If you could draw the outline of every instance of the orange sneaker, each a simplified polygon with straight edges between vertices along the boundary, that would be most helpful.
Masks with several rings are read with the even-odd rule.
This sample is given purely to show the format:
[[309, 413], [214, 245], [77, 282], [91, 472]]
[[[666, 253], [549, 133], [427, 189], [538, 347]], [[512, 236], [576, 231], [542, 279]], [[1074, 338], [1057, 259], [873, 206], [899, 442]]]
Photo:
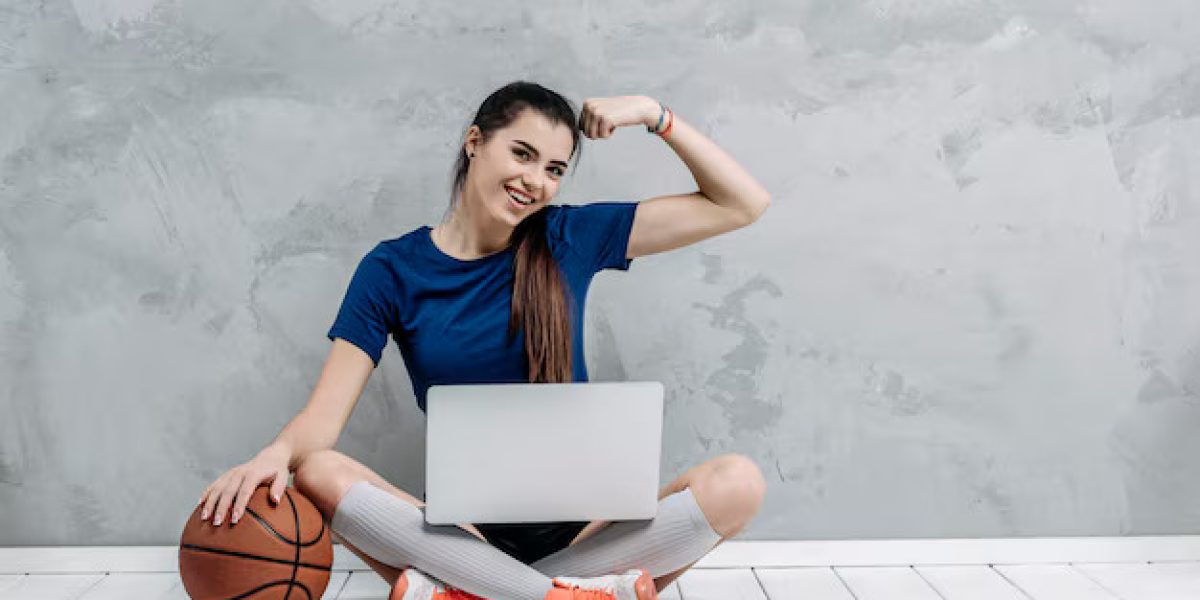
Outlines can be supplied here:
[[402, 571], [390, 593], [389, 600], [488, 600], [481, 597], [450, 586], [414, 568], [409, 567]]
[[654, 581], [646, 569], [633, 569], [621, 574], [587, 578], [555, 577], [552, 581], [556, 587], [545, 595], [545, 600], [657, 600], [658, 596]]

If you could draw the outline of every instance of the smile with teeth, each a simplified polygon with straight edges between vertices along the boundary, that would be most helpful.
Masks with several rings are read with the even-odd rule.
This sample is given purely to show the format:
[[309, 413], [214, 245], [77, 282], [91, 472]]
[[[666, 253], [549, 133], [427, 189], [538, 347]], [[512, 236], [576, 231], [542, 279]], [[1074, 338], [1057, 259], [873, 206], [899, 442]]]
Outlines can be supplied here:
[[510, 188], [505, 188], [511, 198], [518, 203], [522, 205], [527, 206], [533, 204], [533, 200], [521, 194], [516, 192]]

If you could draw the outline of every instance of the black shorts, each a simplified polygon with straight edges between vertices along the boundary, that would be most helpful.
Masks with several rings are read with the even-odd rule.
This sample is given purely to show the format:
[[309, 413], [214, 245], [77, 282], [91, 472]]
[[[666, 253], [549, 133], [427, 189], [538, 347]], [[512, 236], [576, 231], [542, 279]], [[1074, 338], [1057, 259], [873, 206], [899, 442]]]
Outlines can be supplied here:
[[474, 524], [490, 543], [523, 563], [528, 565], [569, 546], [571, 541], [587, 526], [588, 521], [569, 521], [565, 522]]

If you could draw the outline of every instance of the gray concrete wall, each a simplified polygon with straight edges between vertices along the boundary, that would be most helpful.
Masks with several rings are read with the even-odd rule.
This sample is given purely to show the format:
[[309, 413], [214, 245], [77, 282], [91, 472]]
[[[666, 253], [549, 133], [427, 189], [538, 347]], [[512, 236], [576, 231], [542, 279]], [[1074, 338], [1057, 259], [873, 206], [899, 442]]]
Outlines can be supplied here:
[[[304, 405], [330, 344], [324, 337], [356, 262], [375, 242], [441, 219], [458, 138], [485, 94], [512, 79], [534, 79], [573, 98], [643, 93], [663, 100], [742, 162], [774, 195], [774, 205], [755, 226], [597, 276], [589, 302], [587, 345], [594, 380], [660, 380], [669, 392], [662, 480], [720, 452], [754, 456], [771, 482], [765, 506], [742, 539], [1097, 535], [1197, 533], [1200, 521], [1200, 170], [1200, 6], [1190, 0], [814, 0], [795, 2], [414, 3], [379, 0], [46, 0], [7, 0], [0, 13], [0, 544], [172, 544], [205, 484], [259, 450]], [[423, 485], [423, 427], [399, 353], [391, 345], [337, 446], [417, 494]], [[586, 143], [584, 160], [558, 196], [561, 202], [634, 199], [694, 189], [689, 172], [665, 144], [636, 127]]]

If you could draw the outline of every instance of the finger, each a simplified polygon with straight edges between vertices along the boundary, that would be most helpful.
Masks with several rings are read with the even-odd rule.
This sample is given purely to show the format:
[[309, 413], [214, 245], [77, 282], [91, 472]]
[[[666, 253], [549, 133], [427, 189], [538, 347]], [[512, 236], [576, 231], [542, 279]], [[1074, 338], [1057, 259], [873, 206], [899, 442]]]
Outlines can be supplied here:
[[597, 117], [594, 116], [589, 119], [588, 128], [588, 136], [593, 139], [597, 137]]
[[219, 526], [224, 519], [234, 498], [244, 476], [239, 474], [232, 477], [223, 490], [214, 513], [213, 526]]
[[220, 501], [221, 495], [221, 491], [219, 490], [214, 490], [207, 500], [204, 508], [201, 514], [202, 520], [210, 520], [216, 512], [218, 502]]
[[222, 475], [207, 488], [204, 502], [204, 506], [201, 512], [201, 520], [206, 520], [212, 513], [216, 503], [219, 498], [219, 491], [226, 476]]
[[596, 117], [593, 111], [589, 109], [586, 111], [586, 115], [584, 121], [584, 131], [586, 136], [590, 138], [595, 138], [594, 125]]
[[605, 138], [610, 137], [615, 127], [611, 120], [607, 118], [601, 118], [598, 124], [598, 135]]
[[274, 503], [278, 503], [286, 487], [287, 477], [287, 471], [280, 471], [276, 475], [271, 488], [271, 498]]
[[233, 505], [230, 521], [231, 524], [236, 524], [244, 513], [245, 507], [259, 483], [256, 477], [246, 477], [242, 485], [239, 489]]

